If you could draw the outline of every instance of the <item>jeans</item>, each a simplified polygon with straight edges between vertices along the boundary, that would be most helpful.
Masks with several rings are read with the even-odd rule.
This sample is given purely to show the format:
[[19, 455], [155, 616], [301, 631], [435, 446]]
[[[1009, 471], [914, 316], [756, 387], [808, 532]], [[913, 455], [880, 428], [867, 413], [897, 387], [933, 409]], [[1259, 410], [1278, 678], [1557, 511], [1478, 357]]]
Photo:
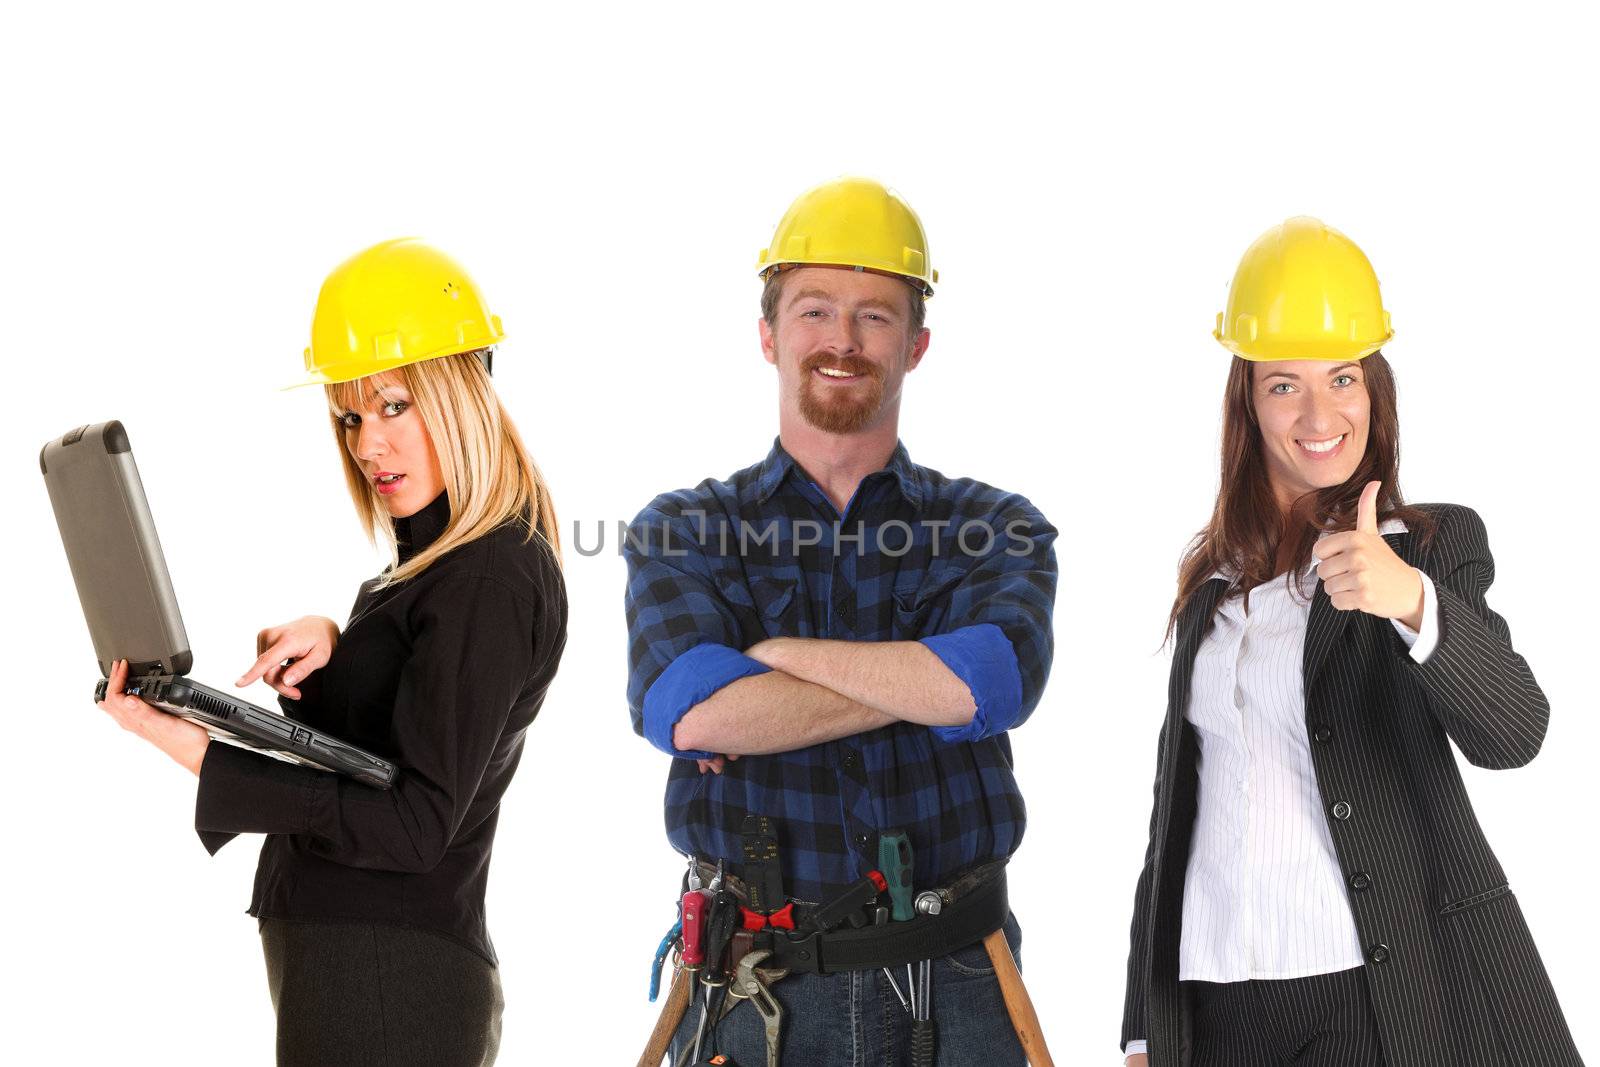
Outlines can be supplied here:
[[[909, 1061], [910, 1020], [881, 968], [826, 975], [792, 974], [770, 987], [782, 1010], [780, 1051], [783, 1063], [808, 1067], [899, 1067]], [[986, 950], [980, 941], [932, 962], [931, 1018], [937, 1029], [936, 1067], [1025, 1067], [1026, 1059], [1011, 1024]], [[698, 1063], [719, 1052], [730, 1056], [735, 1067], [762, 1067], [766, 1062], [765, 1028], [756, 1008], [741, 1001], [717, 1026], [708, 1021]], [[673, 1067], [685, 1067], [704, 1003], [704, 989], [697, 986], [696, 995], [672, 1039], [670, 1061]], [[1013, 914], [1002, 927], [1020, 968], [1021, 931]], [[893, 970], [901, 994], [908, 993], [904, 966]], [[711, 998], [713, 1022], [723, 995], [719, 990]]]

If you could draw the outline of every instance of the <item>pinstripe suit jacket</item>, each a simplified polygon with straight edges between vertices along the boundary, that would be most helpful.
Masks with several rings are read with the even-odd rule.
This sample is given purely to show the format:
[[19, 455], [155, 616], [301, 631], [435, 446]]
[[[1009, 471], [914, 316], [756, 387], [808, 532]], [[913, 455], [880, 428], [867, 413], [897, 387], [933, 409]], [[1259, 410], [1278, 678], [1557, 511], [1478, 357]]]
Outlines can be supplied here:
[[[1504, 769], [1524, 765], [1539, 751], [1546, 729], [1549, 706], [1523, 658], [1512, 649], [1506, 624], [1484, 601], [1495, 570], [1481, 519], [1464, 505], [1423, 505], [1437, 521], [1437, 533], [1424, 551], [1413, 532], [1385, 535], [1398, 556], [1431, 576], [1437, 591], [1441, 639], [1424, 664], [1415, 663], [1388, 619], [1334, 608], [1319, 580], [1310, 610], [1303, 660], [1307, 727], [1318, 785], [1353, 914], [1370, 962], [1364, 968], [1388, 1063], [1393, 1067], [1563, 1067], [1582, 1063], [1514, 895], [1473, 814], [1450, 744], [1476, 766]], [[1215, 578], [1197, 592], [1180, 617], [1158, 759], [1150, 842], [1136, 892], [1122, 1039], [1147, 1038], [1151, 1067], [1185, 1067], [1189, 1062], [1189, 1016], [1177, 974], [1184, 880], [1196, 806], [1198, 742], [1185, 714], [1196, 653], [1226, 582]]]

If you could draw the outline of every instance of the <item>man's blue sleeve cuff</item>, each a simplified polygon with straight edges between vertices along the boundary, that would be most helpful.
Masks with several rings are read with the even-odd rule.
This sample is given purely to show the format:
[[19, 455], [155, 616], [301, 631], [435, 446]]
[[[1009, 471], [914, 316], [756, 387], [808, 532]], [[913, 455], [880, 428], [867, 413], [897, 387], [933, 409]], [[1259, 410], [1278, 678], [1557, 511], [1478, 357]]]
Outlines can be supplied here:
[[960, 628], [952, 632], [919, 639], [954, 673], [968, 686], [976, 706], [972, 721], [960, 726], [930, 726], [936, 737], [949, 742], [973, 741], [1005, 732], [1018, 720], [1022, 704], [1022, 681], [1019, 664], [1013, 646], [1002, 630], [993, 623], [981, 623]]
[[673, 729], [689, 710], [724, 686], [740, 678], [767, 672], [769, 667], [727, 646], [714, 643], [705, 643], [692, 647], [676, 657], [652, 683], [643, 700], [644, 735], [653, 745], [676, 758], [707, 759], [713, 756], [711, 752], [678, 750], [673, 743]]

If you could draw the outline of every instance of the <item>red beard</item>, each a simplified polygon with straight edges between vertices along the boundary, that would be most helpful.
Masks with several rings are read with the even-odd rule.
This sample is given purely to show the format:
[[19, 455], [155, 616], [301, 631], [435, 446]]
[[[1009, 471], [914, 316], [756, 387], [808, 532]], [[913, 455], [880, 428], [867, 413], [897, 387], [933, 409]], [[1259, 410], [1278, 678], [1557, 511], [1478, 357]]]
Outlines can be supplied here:
[[[835, 357], [818, 352], [801, 363], [800, 412], [807, 422], [817, 429], [834, 434], [848, 434], [862, 430], [879, 410], [883, 396], [882, 370], [867, 360], [855, 356]], [[825, 366], [861, 375], [862, 379], [847, 386], [832, 386], [817, 381], [817, 368]]]

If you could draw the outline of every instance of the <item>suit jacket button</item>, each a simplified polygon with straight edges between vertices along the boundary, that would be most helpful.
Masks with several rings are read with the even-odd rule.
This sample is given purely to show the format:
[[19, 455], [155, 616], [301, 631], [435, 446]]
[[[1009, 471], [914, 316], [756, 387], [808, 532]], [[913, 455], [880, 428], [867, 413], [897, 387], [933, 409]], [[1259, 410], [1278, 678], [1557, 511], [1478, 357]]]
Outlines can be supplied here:
[[1332, 814], [1336, 820], [1349, 820], [1353, 812], [1352, 805], [1346, 801], [1338, 801], [1332, 807]]
[[1357, 891], [1364, 891], [1370, 888], [1372, 884], [1372, 877], [1366, 872], [1357, 872], [1352, 877], [1350, 883], [1353, 888]]
[[1389, 960], [1391, 953], [1388, 946], [1380, 943], [1372, 947], [1369, 954], [1370, 961], [1376, 964], [1380, 964]]
[[1328, 725], [1318, 723], [1315, 728], [1313, 735], [1315, 740], [1320, 743], [1326, 744], [1332, 741], [1333, 735], [1333, 731]]

